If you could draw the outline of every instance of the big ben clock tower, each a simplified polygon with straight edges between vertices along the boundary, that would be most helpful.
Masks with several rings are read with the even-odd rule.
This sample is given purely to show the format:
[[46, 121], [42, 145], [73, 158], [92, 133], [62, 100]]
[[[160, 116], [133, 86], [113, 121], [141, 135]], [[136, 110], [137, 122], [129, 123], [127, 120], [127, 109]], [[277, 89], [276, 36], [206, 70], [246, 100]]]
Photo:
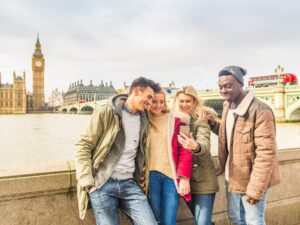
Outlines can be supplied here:
[[32, 103], [33, 111], [44, 111], [45, 109], [44, 85], [44, 74], [45, 62], [43, 54], [41, 50], [41, 45], [39, 41], [39, 37], [37, 37], [37, 39], [35, 47], [35, 52], [33, 53], [32, 60], [32, 72], [33, 82], [32, 87], [33, 85], [32, 99]]

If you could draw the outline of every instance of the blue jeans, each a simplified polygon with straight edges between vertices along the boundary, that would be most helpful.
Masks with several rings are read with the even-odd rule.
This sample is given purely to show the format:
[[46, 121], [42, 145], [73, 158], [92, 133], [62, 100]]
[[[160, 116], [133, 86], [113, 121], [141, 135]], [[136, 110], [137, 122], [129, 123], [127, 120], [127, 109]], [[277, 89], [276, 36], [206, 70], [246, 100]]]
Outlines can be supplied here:
[[195, 224], [198, 225], [212, 225], [212, 221], [211, 223], [213, 209], [215, 197], [215, 193], [211, 193], [213, 194], [194, 194], [192, 195], [192, 199], [188, 204], [189, 207], [193, 214], [195, 218]]
[[234, 193], [228, 192], [228, 183], [229, 182], [225, 181], [225, 185], [227, 201], [227, 206], [228, 216], [231, 221], [232, 225], [265, 225], [264, 213], [266, 204], [266, 197], [267, 191], [264, 193], [262, 198], [259, 202], [254, 205], [251, 205], [246, 201], [247, 197], [245, 194]]
[[97, 225], [120, 225], [119, 219], [118, 208], [119, 208], [130, 217], [134, 225], [158, 225], [155, 219], [147, 198], [137, 183], [133, 179], [117, 180], [110, 178], [101, 188], [100, 188], [90, 194], [91, 201], [93, 210], [95, 215]]
[[174, 180], [161, 173], [157, 171], [150, 171], [149, 182], [149, 201], [154, 214], [158, 224], [165, 225], [176, 225], [177, 214], [177, 210], [179, 201], [179, 196], [175, 187]]

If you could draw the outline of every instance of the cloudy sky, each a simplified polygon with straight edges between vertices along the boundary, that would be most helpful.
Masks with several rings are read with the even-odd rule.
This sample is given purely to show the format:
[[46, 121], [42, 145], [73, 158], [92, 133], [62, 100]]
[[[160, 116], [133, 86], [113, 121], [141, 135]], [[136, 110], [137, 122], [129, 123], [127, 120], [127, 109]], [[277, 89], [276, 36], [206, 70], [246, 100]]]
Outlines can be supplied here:
[[217, 72], [226, 65], [239, 65], [247, 69], [249, 75], [271, 74], [279, 63], [286, 71], [300, 75], [300, 3], [296, 0], [281, 1], [277, 0], [171, 0], [135, 0], [105, 0], [12, 0], [0, 2], [0, 71], [2, 75], [2, 82], [12, 83], [12, 74], [14, 69], [20, 75], [24, 70], [27, 75], [27, 88], [31, 92], [31, 59], [38, 32], [46, 62], [45, 81], [46, 100], [54, 88], [66, 91], [71, 83], [81, 79], [87, 84], [92, 79], [94, 84], [112, 81], [116, 88], [120, 88], [125, 80], [128, 84], [135, 77], [143, 75], [156, 80], [165, 86], [173, 80], [176, 85], [191, 84], [200, 89], [217, 88]]

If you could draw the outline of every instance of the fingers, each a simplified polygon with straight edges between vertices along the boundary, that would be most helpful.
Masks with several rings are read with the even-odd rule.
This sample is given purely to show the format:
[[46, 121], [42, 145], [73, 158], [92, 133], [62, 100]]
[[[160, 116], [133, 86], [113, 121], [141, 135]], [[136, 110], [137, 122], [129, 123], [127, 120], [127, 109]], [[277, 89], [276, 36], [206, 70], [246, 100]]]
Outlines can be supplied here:
[[185, 196], [186, 195], [190, 192], [189, 188], [185, 187], [179, 189], [179, 193], [181, 196]]
[[259, 200], [249, 197], [247, 197], [246, 201], [251, 205], [253, 205], [259, 202]]
[[182, 132], [178, 133], [181, 134], [179, 135], [185, 139], [188, 139], [189, 137], [189, 136]]
[[179, 134], [178, 136], [178, 140], [180, 144], [184, 145], [185, 143], [185, 139], [183, 139]]
[[186, 194], [190, 193], [190, 186], [189, 181], [184, 179], [183, 177], [181, 180], [180, 178], [179, 185], [179, 193], [181, 196], [188, 195]]
[[187, 149], [191, 150], [193, 145], [193, 141], [194, 143], [193, 139], [187, 138], [189, 139], [186, 139], [182, 138], [179, 134], [178, 136], [178, 142], [186, 149]]

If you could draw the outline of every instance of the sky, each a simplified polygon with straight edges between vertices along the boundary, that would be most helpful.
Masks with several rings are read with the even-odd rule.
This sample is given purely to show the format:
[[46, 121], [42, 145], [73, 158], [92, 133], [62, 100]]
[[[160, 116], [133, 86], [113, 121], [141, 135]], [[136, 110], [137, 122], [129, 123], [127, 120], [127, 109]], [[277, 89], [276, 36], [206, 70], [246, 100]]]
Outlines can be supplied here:
[[25, 70], [27, 90], [32, 91], [32, 75], [31, 60], [38, 32], [45, 60], [45, 95], [47, 100], [55, 88], [65, 92], [71, 83], [81, 80], [88, 85], [91, 79], [96, 86], [102, 79], [104, 83], [112, 81], [115, 88], [122, 88], [124, 80], [128, 85], [135, 78], [139, 76], [145, 76], [158, 82], [163, 86], [167, 86], [171, 81], [175, 82], [176, 87], [187, 84], [191, 84], [200, 89], [218, 88], [217, 81], [219, 71], [224, 67], [230, 65], [238, 65], [248, 70], [245, 80], [254, 75], [273, 74], [278, 64], [282, 65], [285, 71], [296, 74], [300, 77], [300, 2], [296, 0], [281, 1], [277, 0], [153, 0], [111, 0], [107, 1], [99, 0], [12, 0], [0, 2], [0, 71], [2, 75], [2, 83], [12, 83], [12, 76], [14, 69], [19, 76]]

